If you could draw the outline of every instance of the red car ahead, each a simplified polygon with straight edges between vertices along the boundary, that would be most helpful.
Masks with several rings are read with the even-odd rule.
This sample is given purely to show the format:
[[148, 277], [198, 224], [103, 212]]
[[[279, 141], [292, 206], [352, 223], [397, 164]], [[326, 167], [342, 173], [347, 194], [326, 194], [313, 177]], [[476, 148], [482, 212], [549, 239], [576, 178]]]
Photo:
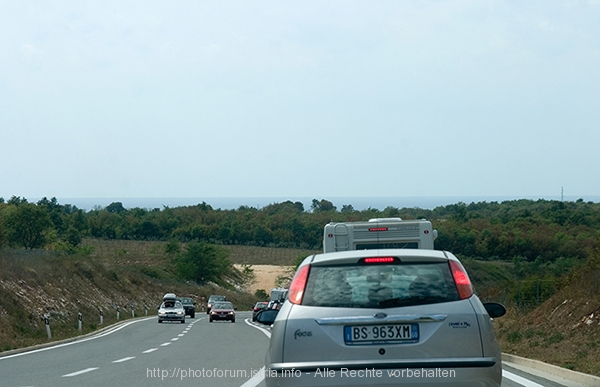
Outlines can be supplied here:
[[210, 311], [209, 316], [209, 322], [213, 322], [215, 320], [228, 320], [235, 324], [235, 311], [233, 306], [231, 302], [215, 302]]
[[268, 302], [264, 301], [266, 302], [257, 302], [254, 307], [253, 310], [252, 321], [256, 321], [256, 317], [259, 312], [267, 308], [268, 306]]

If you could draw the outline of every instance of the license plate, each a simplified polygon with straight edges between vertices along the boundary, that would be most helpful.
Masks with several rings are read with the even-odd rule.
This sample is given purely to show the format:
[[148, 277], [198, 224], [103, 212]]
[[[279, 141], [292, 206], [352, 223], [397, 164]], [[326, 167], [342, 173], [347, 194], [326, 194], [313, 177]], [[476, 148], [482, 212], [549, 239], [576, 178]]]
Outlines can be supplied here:
[[344, 326], [344, 339], [345, 343], [350, 345], [357, 344], [375, 344], [398, 343], [413, 343], [419, 341], [419, 328], [418, 324], [389, 324], [385, 325], [371, 325], [349, 326]]

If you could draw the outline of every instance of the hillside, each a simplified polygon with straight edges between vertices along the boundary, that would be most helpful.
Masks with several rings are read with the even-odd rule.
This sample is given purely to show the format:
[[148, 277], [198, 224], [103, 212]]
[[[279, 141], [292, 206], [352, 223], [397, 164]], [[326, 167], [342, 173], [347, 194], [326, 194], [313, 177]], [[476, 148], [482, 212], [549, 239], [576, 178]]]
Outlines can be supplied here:
[[[165, 242], [115, 241], [88, 239], [83, 244], [94, 248], [90, 256], [71, 256], [36, 250], [31, 251], [0, 249], [0, 352], [47, 341], [42, 316], [47, 313], [51, 316], [52, 333], [55, 340], [77, 335], [77, 312], [84, 315], [83, 333], [99, 329], [99, 309], [103, 309], [105, 326], [116, 321], [116, 306], [120, 305], [121, 319], [130, 318], [132, 305], [136, 315], [153, 314], [164, 293], [171, 292], [194, 297], [200, 306], [209, 294], [224, 293], [242, 310], [250, 309], [256, 299], [252, 294], [261, 287], [268, 292], [275, 278], [285, 270], [278, 268], [291, 266], [298, 257], [308, 255], [311, 250], [239, 246], [223, 246], [230, 251], [229, 260], [238, 265], [247, 264], [256, 271], [256, 280], [245, 285], [248, 293], [183, 282], [174, 277], [170, 259], [164, 252]], [[538, 293], [538, 303], [518, 307], [515, 295], [515, 263], [510, 262], [463, 259], [479, 296], [484, 300], [495, 300], [507, 304], [508, 315], [495, 320], [498, 339], [504, 352], [535, 359], [575, 370], [600, 376], [600, 258], [596, 257], [570, 274], [553, 281], [553, 286], [559, 290], [553, 295], [540, 299]]]
[[514, 308], [510, 309], [508, 315], [496, 320], [497, 334], [503, 351], [525, 357], [539, 360], [574, 370], [600, 376], [600, 259], [597, 257], [587, 262], [586, 266], [563, 278], [563, 287], [543, 304], [527, 314], [520, 315], [516, 313]]
[[201, 309], [210, 294], [224, 294], [241, 310], [250, 310], [257, 298], [248, 293], [220, 288], [214, 285], [201, 286], [176, 279], [170, 267], [170, 258], [164, 254], [160, 243], [138, 242], [109, 244], [98, 242], [103, 245], [88, 256], [59, 254], [40, 250], [22, 250], [0, 249], [0, 352], [48, 341], [43, 318], [45, 314], [49, 315], [53, 341], [78, 335], [78, 312], [83, 316], [82, 335], [100, 328], [100, 310], [104, 312], [103, 321], [105, 326], [117, 321], [117, 306], [120, 312], [120, 320], [132, 318], [132, 308], [135, 316], [154, 315], [163, 295], [168, 292], [194, 297], [197, 302], [197, 308]]

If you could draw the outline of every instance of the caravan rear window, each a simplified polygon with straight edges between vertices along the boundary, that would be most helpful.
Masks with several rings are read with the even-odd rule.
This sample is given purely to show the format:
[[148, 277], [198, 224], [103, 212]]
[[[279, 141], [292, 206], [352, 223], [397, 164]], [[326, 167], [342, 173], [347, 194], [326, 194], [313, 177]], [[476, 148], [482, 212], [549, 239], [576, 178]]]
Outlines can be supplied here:
[[355, 250], [365, 250], [386, 249], [418, 249], [420, 245], [416, 242], [408, 242], [404, 243], [400, 242], [398, 243], [361, 243], [357, 244]]

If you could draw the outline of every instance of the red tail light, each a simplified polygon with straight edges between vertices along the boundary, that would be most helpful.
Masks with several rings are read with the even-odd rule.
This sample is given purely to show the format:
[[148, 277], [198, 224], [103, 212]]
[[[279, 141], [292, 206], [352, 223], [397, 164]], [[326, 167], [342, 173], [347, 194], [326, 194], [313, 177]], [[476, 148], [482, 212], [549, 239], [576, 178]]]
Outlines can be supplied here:
[[371, 257], [369, 258], [364, 258], [363, 261], [365, 264], [384, 263], [393, 263], [397, 260], [393, 257]]
[[302, 267], [298, 270], [294, 276], [291, 284], [289, 290], [288, 300], [294, 304], [301, 304], [310, 269], [310, 264]]
[[375, 232], [388, 231], [388, 228], [386, 227], [379, 227], [375, 228], [369, 228], [370, 233], [371, 232]]
[[452, 273], [459, 295], [460, 299], [467, 299], [473, 295], [473, 290], [471, 282], [464, 268], [460, 262], [451, 260], [449, 262]]

